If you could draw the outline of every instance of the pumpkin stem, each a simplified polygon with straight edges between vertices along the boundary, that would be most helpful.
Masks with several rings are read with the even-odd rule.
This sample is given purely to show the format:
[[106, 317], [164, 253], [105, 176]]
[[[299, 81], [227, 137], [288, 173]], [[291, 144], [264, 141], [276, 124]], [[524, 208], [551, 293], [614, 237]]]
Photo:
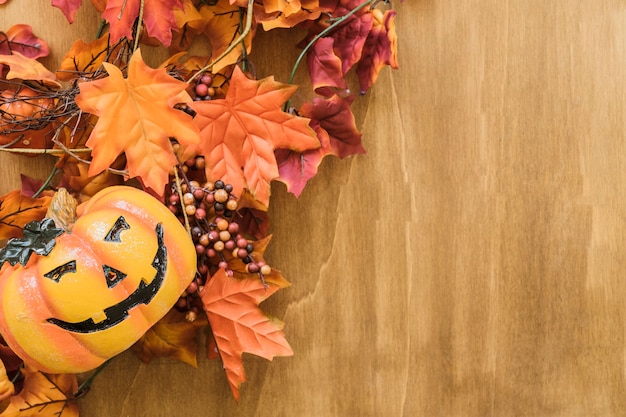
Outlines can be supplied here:
[[76, 213], [77, 203], [76, 199], [64, 188], [60, 188], [54, 195], [49, 206], [45, 217], [54, 220], [55, 226], [62, 229], [66, 232], [70, 232], [73, 226], [76, 221], [77, 215]]

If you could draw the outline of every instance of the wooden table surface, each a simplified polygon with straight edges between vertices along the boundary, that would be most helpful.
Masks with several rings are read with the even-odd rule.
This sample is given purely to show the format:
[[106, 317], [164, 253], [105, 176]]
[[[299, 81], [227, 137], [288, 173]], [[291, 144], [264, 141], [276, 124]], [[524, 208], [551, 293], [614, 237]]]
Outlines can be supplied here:
[[[92, 417], [152, 416], [340, 417], [523, 416], [626, 416], [626, 279], [626, 2], [615, 0], [546, 1], [534, 0], [396, 0], [400, 71], [385, 69], [369, 95], [357, 98], [355, 109], [368, 154], [341, 160], [328, 158], [299, 200], [288, 194], [281, 185], [274, 186], [271, 210], [274, 236], [269, 259], [294, 285], [264, 302], [264, 309], [282, 318], [296, 356], [268, 361], [250, 356], [244, 357], [248, 376], [239, 405], [233, 401], [218, 362], [201, 360], [198, 370], [169, 360], [143, 365], [130, 353], [124, 354], [102, 373], [81, 405], [82, 415]], [[10, 0], [0, 11], [0, 30], [16, 23], [29, 23], [54, 49], [48, 64], [56, 63], [80, 32], [92, 38], [97, 22], [88, 0], [71, 28], [47, 0]], [[48, 167], [30, 159], [0, 155], [3, 194], [18, 186], [20, 171], [44, 177]], [[259, 35], [258, 62], [284, 82], [287, 74], [270, 66], [281, 59], [265, 54], [288, 40], [283, 31]], [[293, 62], [294, 50], [273, 50], [275, 54]]]

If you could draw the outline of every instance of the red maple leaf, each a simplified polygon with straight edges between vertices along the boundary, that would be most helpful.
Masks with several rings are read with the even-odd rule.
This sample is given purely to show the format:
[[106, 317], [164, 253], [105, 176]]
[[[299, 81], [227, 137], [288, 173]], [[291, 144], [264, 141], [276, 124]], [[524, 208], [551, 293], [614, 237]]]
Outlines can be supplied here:
[[68, 21], [68, 22], [73, 23], [76, 13], [78, 9], [82, 4], [82, 0], [52, 0], [52, 6], [59, 8], [62, 12]]
[[346, 90], [347, 86], [342, 69], [342, 61], [333, 51], [334, 38], [320, 38], [313, 46], [307, 55], [307, 62], [312, 85], [315, 92], [326, 97], [330, 97], [338, 90]]
[[[174, 13], [174, 9], [183, 9], [183, 4], [182, 0], [144, 0], [144, 11], [143, 20], [146, 30], [148, 36], [158, 39], [164, 46], [169, 46], [172, 39], [172, 30], [178, 30]], [[108, 0], [106, 7], [101, 16], [108, 21], [110, 25], [111, 42], [115, 43], [123, 37], [132, 38], [132, 26], [139, 15], [141, 0]]]
[[280, 288], [270, 283], [266, 287], [259, 279], [238, 279], [228, 277], [223, 269], [219, 269], [210, 279], [200, 292], [201, 297], [232, 392], [235, 399], [239, 400], [239, 387], [246, 379], [243, 367], [242, 354], [246, 352], [271, 360], [276, 356], [289, 356], [294, 354], [282, 331], [283, 323], [277, 320], [266, 317], [258, 307], [259, 303], [266, 299]]
[[330, 145], [330, 139], [327, 131], [321, 127], [319, 120], [312, 120], [311, 125], [316, 132], [321, 144], [320, 148], [303, 152], [296, 152], [286, 149], [279, 149], [275, 152], [279, 167], [279, 176], [278, 180], [286, 184], [288, 191], [299, 197], [309, 180], [317, 174], [319, 166], [325, 156], [332, 154], [332, 149]]
[[362, 135], [358, 130], [354, 116], [350, 109], [350, 105], [355, 97], [351, 96], [343, 98], [339, 96], [335, 95], [328, 99], [318, 97], [314, 98], [312, 103], [304, 103], [300, 110], [301, 114], [313, 120], [319, 121], [320, 127], [327, 131], [330, 139], [330, 145], [334, 154], [340, 158], [355, 154], [364, 154], [365, 150], [362, 145]]
[[0, 32], [0, 55], [9, 55], [15, 51], [20, 53], [26, 57], [34, 59], [47, 56], [49, 53], [49, 49], [47, 43], [42, 39], [36, 36], [32, 31], [32, 27], [26, 24], [17, 24], [9, 28], [7, 32]]
[[384, 12], [374, 8], [371, 15], [374, 17], [373, 26], [364, 44], [362, 56], [358, 64], [356, 71], [359, 81], [361, 94], [364, 94], [376, 80], [380, 71], [384, 66], [388, 65], [395, 69], [398, 69], [397, 52], [397, 38], [394, 21], [397, 13], [393, 10], [388, 10]]
[[292, 115], [282, 111], [281, 107], [295, 91], [296, 86], [275, 82], [273, 76], [258, 81], [250, 79], [236, 66], [226, 96], [222, 99], [192, 102], [191, 106], [197, 113], [194, 122], [200, 127], [202, 140], [199, 152], [205, 156], [207, 178], [214, 181], [220, 179], [233, 185], [235, 195], [240, 195], [244, 189], [249, 189], [256, 199], [267, 206], [269, 202], [271, 180], [279, 175], [274, 149], [285, 148], [300, 151], [319, 147], [319, 142], [314, 131], [310, 128], [308, 119]]

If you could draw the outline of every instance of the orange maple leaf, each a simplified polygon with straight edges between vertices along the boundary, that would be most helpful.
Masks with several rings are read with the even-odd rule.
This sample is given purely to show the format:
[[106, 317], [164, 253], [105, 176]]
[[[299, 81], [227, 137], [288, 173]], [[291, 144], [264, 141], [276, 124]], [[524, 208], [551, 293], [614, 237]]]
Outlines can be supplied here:
[[321, 6], [318, 0], [306, 0], [296, 1], [274, 0], [264, 1], [262, 6], [255, 7], [255, 19], [262, 24], [265, 32], [275, 28], [289, 28], [307, 20], [316, 20], [322, 13], [332, 10], [327, 6]]
[[169, 313], [158, 322], [144, 334], [140, 340], [133, 345], [133, 349], [138, 356], [143, 362], [148, 363], [155, 357], [178, 359], [197, 368], [197, 337], [203, 326], [207, 325], [205, 320], [198, 319], [192, 322], [186, 320], [184, 314], [173, 309]]
[[27, 416], [56, 417], [78, 417], [78, 406], [71, 395], [77, 391], [77, 379], [75, 374], [45, 374], [26, 365], [22, 370], [24, 377], [24, 387], [18, 394], [10, 397], [10, 402], [6, 410], [2, 412], [2, 417], [23, 417]]
[[[223, 53], [239, 35], [241, 17], [240, 14], [240, 8], [236, 5], [231, 5], [228, 0], [219, 0], [214, 4], [208, 5], [204, 5], [198, 10], [203, 19], [203, 25], [195, 24], [209, 40], [211, 44], [211, 53], [213, 60]], [[242, 54], [243, 48], [240, 43], [224, 57], [212, 67], [212, 72], [217, 72], [229, 65], [236, 63]], [[253, 38], [255, 33], [256, 25], [253, 25], [249, 34], [245, 37], [244, 41], [247, 53], [251, 52]]]
[[226, 98], [208, 101], [197, 101], [190, 104], [197, 113], [194, 120], [201, 130], [202, 141], [199, 152], [206, 157], [206, 177], [214, 181], [220, 179], [233, 185], [235, 195], [241, 195], [244, 188], [249, 189], [256, 199], [267, 206], [269, 202], [271, 180], [278, 177], [278, 168], [274, 153], [275, 148], [284, 148], [300, 151], [316, 148], [320, 145], [315, 133], [309, 125], [309, 119], [295, 116], [282, 111], [281, 106], [295, 92], [296, 86], [275, 82], [273, 76], [257, 81], [248, 79], [239, 68], [235, 67]]
[[271, 284], [265, 287], [259, 279], [239, 279], [228, 277], [223, 269], [219, 269], [210, 279], [200, 292], [204, 308], [206, 312], [234, 398], [239, 400], [239, 387], [246, 379], [241, 355], [246, 352], [271, 360], [276, 356], [291, 356], [293, 352], [282, 331], [283, 323], [277, 320], [266, 317], [257, 306], [280, 288]]
[[59, 79], [66, 81], [76, 78], [78, 73], [87, 73], [94, 72], [101, 68], [101, 64], [106, 61], [110, 62], [112, 58], [116, 57], [121, 49], [122, 43], [111, 45], [109, 41], [110, 36], [106, 34], [98, 39], [91, 42], [86, 43], [79, 38], [65, 55], [56, 74]]
[[126, 155], [129, 177], [139, 177], [143, 184], [162, 196], [164, 186], [168, 180], [168, 174], [177, 161], [170, 144], [170, 137], [175, 137], [182, 145], [193, 149], [199, 140], [199, 132], [189, 115], [172, 107], [176, 104], [190, 102], [191, 98], [185, 91], [187, 84], [169, 76], [163, 68], [153, 69], [146, 66], [138, 49], [133, 55], [128, 66], [128, 78], [124, 79], [121, 70], [115, 66], [106, 62], [102, 64], [110, 76], [100, 80], [80, 84], [80, 92], [74, 99], [81, 109], [100, 117], [89, 138], [86, 145], [93, 150], [89, 175], [93, 176], [108, 168], [123, 151]]
[[9, 71], [6, 75], [6, 80], [15, 79], [29, 80], [36, 81], [40, 81], [46, 85], [56, 87], [60, 87], [60, 85], [56, 79], [55, 74], [50, 71], [43, 65], [36, 60], [25, 56], [17, 51], [13, 51], [11, 55], [0, 55], [0, 66], [5, 65], [9, 67]]
[[0, 241], [16, 237], [21, 237], [23, 227], [29, 222], [35, 220], [40, 220], [44, 218], [48, 207], [50, 203], [51, 197], [47, 197], [33, 198], [24, 196], [19, 190], [14, 190], [0, 198]]

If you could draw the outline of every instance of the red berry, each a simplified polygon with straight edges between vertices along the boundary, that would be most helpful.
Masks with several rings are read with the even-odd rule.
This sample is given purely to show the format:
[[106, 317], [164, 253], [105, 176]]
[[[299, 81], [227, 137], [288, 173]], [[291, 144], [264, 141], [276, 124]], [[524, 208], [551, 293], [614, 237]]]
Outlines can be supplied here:
[[198, 200], [198, 201], [203, 199], [205, 195], [205, 191], [201, 188], [198, 187], [193, 189], [192, 193], [195, 199]]
[[234, 222], [230, 222], [227, 229], [233, 235], [238, 233], [239, 229], [239, 224]]
[[202, 75], [200, 79], [200, 83], [205, 84], [203, 85], [209, 86], [211, 85], [213, 81], [213, 77], [210, 74], [206, 73]]
[[197, 285], [193, 280], [188, 286], [186, 292], [192, 294], [190, 293], [195, 293], [193, 292], [197, 291]]
[[195, 86], [195, 90], [196, 96], [200, 97], [204, 97], [208, 95], [208, 91], [209, 89], [208, 85], [207, 85], [203, 83], [200, 83]]

